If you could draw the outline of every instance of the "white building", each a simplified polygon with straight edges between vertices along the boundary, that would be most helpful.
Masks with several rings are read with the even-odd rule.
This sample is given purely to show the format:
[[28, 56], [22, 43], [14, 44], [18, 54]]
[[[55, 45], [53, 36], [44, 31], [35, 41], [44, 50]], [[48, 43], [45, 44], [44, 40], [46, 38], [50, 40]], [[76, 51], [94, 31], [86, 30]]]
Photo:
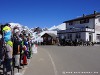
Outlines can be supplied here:
[[66, 24], [64, 23], [61, 24], [56, 26], [53, 26], [46, 31], [44, 31], [38, 34], [37, 35], [35, 31], [33, 34], [33, 38], [34, 40], [32, 41], [36, 42], [35, 41], [39, 42], [43, 42], [43, 38], [41, 36], [45, 34], [45, 33], [50, 34], [51, 33], [57, 36], [57, 31], [61, 30], [65, 30], [66, 28]]
[[87, 41], [98, 42], [100, 42], [100, 13], [96, 13], [94, 10], [94, 14], [86, 15], [82, 14], [84, 15], [81, 17], [70, 20], [64, 22], [62, 23], [66, 24], [66, 30], [61, 30], [57, 32], [58, 36], [59, 37], [60, 37], [64, 36], [66, 39], [75, 40], [75, 39]]

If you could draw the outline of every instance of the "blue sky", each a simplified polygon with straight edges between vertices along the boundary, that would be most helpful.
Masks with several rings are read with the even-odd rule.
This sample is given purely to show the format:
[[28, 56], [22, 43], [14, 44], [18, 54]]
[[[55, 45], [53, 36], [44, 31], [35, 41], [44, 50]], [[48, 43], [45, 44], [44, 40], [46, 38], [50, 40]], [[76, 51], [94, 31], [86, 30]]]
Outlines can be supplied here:
[[24, 25], [28, 26], [30, 28], [34, 27], [38, 27], [38, 26], [42, 28], [47, 27], [49, 28], [50, 27], [54, 25], [58, 25], [62, 23], [64, 21], [75, 18], [78, 16], [82, 16], [82, 14], [89, 14], [93, 13], [94, 9], [95, 10], [99, 12], [100, 12], [100, 0], [0, 0], [0, 23], [12, 22], [16, 22], [21, 24]]

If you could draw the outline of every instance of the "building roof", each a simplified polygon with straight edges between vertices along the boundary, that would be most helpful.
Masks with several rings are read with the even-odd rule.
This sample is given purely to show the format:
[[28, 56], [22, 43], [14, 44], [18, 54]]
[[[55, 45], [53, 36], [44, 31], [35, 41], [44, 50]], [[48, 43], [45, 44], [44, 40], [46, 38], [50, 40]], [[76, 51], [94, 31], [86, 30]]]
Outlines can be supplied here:
[[56, 35], [53, 33], [45, 33], [45, 34], [40, 37], [42, 37], [46, 34], [50, 36], [54, 39], [56, 39], [57, 35]]
[[83, 14], [83, 15], [84, 16], [77, 18], [71, 20], [65, 21], [62, 23], [66, 23], [75, 21], [79, 21], [84, 19], [88, 19], [93, 18], [100, 16], [100, 13], [96, 13], [96, 11], [94, 14], [86, 15]]
[[55, 39], [56, 39], [57, 36], [55, 34], [51, 33], [48, 34]]

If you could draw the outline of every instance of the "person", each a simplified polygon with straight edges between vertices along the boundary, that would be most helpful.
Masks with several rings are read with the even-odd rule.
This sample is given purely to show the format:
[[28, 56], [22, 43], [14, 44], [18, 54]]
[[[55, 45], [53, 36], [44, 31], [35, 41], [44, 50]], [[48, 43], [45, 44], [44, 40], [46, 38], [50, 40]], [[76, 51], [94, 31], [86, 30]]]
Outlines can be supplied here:
[[10, 29], [9, 25], [6, 24], [3, 28], [2, 26], [2, 41], [3, 39], [2, 43], [2, 47], [6, 48], [5, 49], [4, 51], [3, 49], [3, 54], [4, 58], [3, 59], [6, 70], [8, 72], [12, 70], [12, 62], [13, 48], [13, 44], [11, 40], [11, 27]]
[[29, 51], [28, 42], [26, 37], [25, 36], [23, 41], [24, 41], [23, 49], [24, 53], [23, 58], [23, 65], [27, 65], [28, 63], [27, 64], [27, 60], [29, 53], [28, 55]]
[[27, 65], [28, 64], [27, 61], [28, 50], [27, 45], [28, 47], [28, 43], [26, 39], [25, 41], [26, 38], [24, 34], [21, 34], [20, 36], [22, 40], [21, 42], [21, 46], [20, 57], [20, 62], [21, 66]]
[[21, 69], [23, 68], [20, 66], [20, 54], [21, 42], [19, 38], [19, 34], [17, 29], [15, 29], [15, 32], [13, 36], [13, 53], [15, 61], [15, 67]]
[[22, 63], [23, 65], [27, 65], [28, 64], [27, 61], [27, 48], [24, 44], [23, 47], [23, 52]]
[[6, 64], [6, 68], [8, 72], [12, 70], [12, 64], [13, 52], [13, 42], [12, 41], [8, 41], [6, 45], [7, 49], [7, 53]]
[[33, 56], [32, 55], [31, 43], [30, 37], [27, 38], [28, 44], [28, 51], [29, 51], [28, 55], [28, 59], [29, 59]]
[[0, 33], [0, 66], [2, 63], [3, 53], [2, 46], [3, 42], [2, 41], [2, 35]]

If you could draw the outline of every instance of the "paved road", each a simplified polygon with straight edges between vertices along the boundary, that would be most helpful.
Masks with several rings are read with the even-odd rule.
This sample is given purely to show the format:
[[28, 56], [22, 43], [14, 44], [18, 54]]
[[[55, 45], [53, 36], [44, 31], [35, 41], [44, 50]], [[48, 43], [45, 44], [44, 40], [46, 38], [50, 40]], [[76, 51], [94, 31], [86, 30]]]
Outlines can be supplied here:
[[100, 46], [95, 46], [91, 47], [93, 46], [85, 47], [76, 47], [60, 46], [39, 46], [38, 49], [38, 53], [33, 55], [33, 57], [30, 62], [30, 64], [21, 72], [25, 75], [100, 75]]

